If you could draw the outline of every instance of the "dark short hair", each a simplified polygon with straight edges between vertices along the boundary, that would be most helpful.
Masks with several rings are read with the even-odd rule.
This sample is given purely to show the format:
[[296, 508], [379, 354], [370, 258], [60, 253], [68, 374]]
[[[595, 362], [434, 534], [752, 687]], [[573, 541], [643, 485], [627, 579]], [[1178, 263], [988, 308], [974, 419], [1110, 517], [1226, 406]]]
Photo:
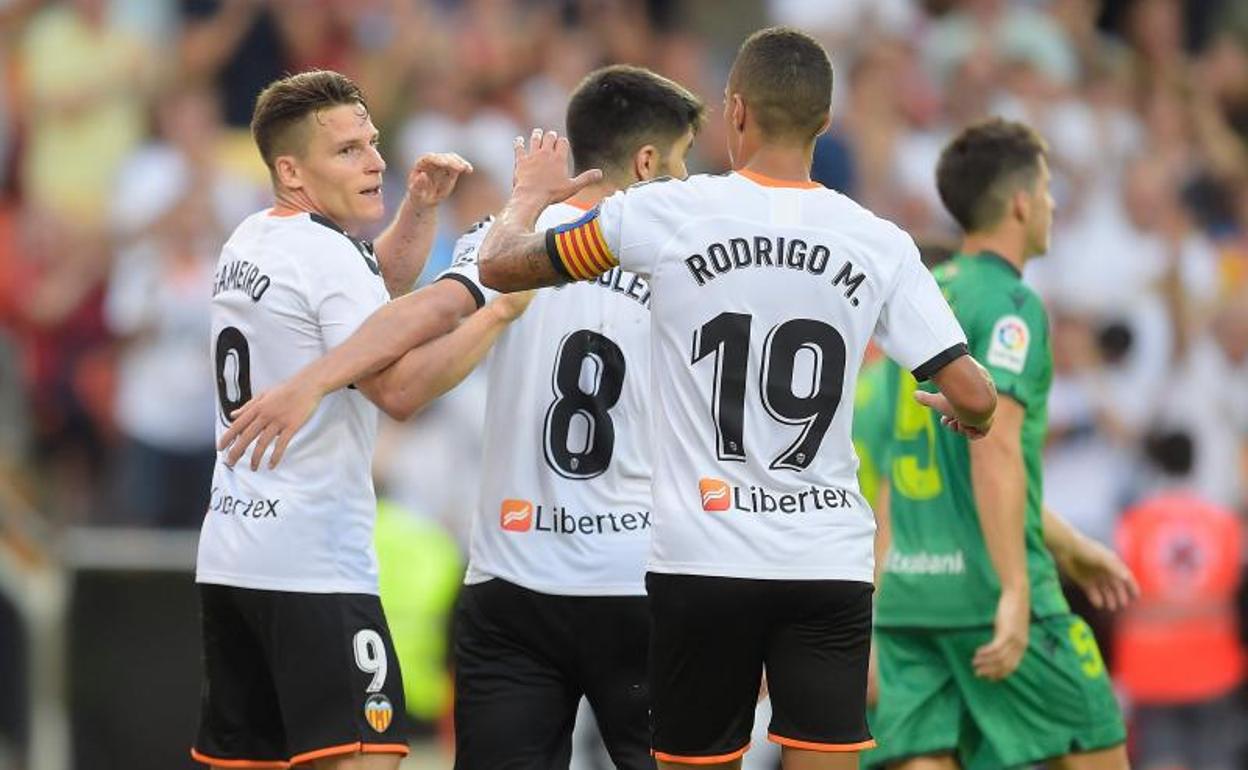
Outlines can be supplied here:
[[787, 27], [771, 27], [756, 32], [744, 41], [736, 57], [729, 80], [729, 91], [739, 94], [752, 110], [759, 127], [768, 138], [808, 141], [816, 137], [829, 116], [833, 83], [833, 70], [828, 54], [816, 40], [803, 32]]
[[652, 144], [664, 151], [688, 130], [698, 131], [704, 118], [704, 107], [701, 101], [684, 87], [647, 69], [624, 65], [615, 65], [596, 70], [584, 78], [572, 94], [566, 114], [567, 131], [577, 172], [593, 168], [618, 170], [628, 165], [633, 153], [646, 144]]
[[1193, 471], [1195, 455], [1195, 443], [1190, 433], [1180, 428], [1170, 430], [1155, 430], [1145, 437], [1145, 454], [1157, 469], [1172, 477], [1185, 477]]
[[1029, 189], [1035, 184], [1040, 172], [1040, 165], [1047, 152], [1046, 144], [1033, 129], [1022, 123], [995, 118], [965, 128], [942, 151], [936, 170], [936, 180], [940, 198], [951, 215], [966, 232], [976, 232], [996, 225], [1005, 213], [1011, 195], [1020, 189]]
[[265, 164], [273, 171], [277, 156], [299, 151], [297, 129], [303, 118], [324, 109], [342, 105], [359, 104], [362, 108], [367, 109], [361, 90], [352, 80], [337, 72], [326, 70], [310, 70], [282, 78], [268, 85], [257, 98], [251, 122], [251, 132]]

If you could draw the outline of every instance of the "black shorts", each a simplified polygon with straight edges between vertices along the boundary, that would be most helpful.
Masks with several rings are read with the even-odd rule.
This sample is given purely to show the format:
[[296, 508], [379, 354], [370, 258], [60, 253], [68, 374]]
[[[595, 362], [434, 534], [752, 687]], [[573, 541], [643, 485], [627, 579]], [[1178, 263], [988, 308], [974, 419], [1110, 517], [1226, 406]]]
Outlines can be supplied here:
[[585, 695], [594, 713], [607, 750], [618, 770], [653, 769], [655, 765], [649, 751], [648, 701], [645, 683], [649, 617], [644, 596], [560, 596], [537, 593], [499, 578], [464, 587], [456, 612], [454, 637], [456, 770], [546, 770], [569, 766], [571, 735], [580, 698]]
[[407, 754], [408, 725], [399, 666], [378, 596], [360, 594], [318, 594], [259, 590], [201, 584], [204, 666], [200, 729], [191, 756], [206, 764], [255, 768], [284, 768], [331, 756], [358, 752]]
[[649, 573], [646, 578], [652, 617], [650, 682], [654, 752], [660, 760], [698, 764], [736, 759], [748, 749], [760, 682], [765, 668], [773, 712], [768, 738], [784, 746], [821, 751], [856, 751], [874, 746], [866, 721], [866, 687], [871, 633], [872, 585], [858, 581], [762, 580]]

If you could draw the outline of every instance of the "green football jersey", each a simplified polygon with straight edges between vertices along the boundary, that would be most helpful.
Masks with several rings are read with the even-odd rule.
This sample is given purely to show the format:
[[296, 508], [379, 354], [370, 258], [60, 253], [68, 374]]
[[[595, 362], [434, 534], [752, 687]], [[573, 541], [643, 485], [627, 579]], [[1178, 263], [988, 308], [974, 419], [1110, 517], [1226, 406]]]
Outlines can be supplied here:
[[886, 396], [886, 387], [888, 371], [884, 357], [864, 366], [860, 371], [855, 390], [852, 441], [859, 463], [857, 476], [862, 495], [873, 508], [876, 504], [886, 462], [885, 452], [892, 427], [891, 423], [893, 403]]
[[[876, 624], [887, 627], [958, 627], [993, 624], [1000, 587], [983, 540], [972, 486], [968, 439], [939, 425], [938, 415], [912, 399], [916, 384], [910, 374], [891, 364], [886, 390], [894, 407], [889, 462], [892, 541], [877, 599]], [[959, 254], [933, 272], [965, 332], [971, 354], [991, 373], [1001, 398], [1012, 398], [1025, 409], [1021, 443], [1027, 482], [1025, 532], [1033, 614], [1040, 618], [1068, 612], [1052, 558], [1042, 542], [1042, 453], [1047, 421], [1047, 399], [1053, 373], [1047, 314], [1037, 294], [1023, 283], [1017, 269], [995, 253]]]

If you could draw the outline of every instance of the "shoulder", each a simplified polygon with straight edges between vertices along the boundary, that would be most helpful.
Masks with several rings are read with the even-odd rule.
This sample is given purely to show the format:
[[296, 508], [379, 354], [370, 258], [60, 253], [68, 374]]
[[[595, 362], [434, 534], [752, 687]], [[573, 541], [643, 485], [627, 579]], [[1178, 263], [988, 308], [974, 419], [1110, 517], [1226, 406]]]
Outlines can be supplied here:
[[354, 273], [347, 266], [354, 265], [363, 266], [371, 276], [380, 277], [381, 273], [371, 243], [354, 238], [332, 221], [317, 214], [302, 214], [286, 218], [269, 217], [272, 226], [269, 239], [273, 248], [297, 262], [301, 270], [316, 274], [327, 274], [339, 277]]
[[494, 220], [493, 215], [489, 215], [475, 223], [460, 235], [453, 245], [451, 267], [456, 268], [471, 264], [475, 264], [478, 260], [478, 250], [493, 224]]

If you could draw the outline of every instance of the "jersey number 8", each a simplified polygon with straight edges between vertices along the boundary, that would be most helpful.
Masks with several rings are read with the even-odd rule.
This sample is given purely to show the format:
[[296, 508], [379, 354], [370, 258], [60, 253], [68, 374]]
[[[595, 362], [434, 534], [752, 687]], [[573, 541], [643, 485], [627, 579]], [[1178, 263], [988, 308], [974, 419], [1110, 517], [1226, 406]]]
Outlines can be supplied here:
[[603, 335], [590, 330], [579, 330], [568, 335], [561, 341], [553, 372], [553, 388], [556, 398], [547, 411], [544, 428], [544, 452], [547, 463], [554, 471], [565, 478], [582, 480], [595, 477], [605, 472], [611, 462], [615, 440], [614, 425], [609, 412], [621, 396], [626, 368], [624, 354], [617, 344]]

